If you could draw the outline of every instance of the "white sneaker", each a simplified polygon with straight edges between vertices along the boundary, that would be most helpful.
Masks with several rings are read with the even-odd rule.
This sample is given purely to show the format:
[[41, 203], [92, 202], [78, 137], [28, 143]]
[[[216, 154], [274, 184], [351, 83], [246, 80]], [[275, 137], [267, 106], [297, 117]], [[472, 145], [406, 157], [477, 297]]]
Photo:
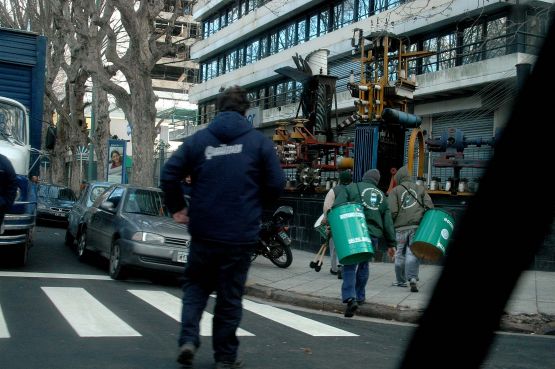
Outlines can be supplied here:
[[411, 278], [409, 282], [410, 286], [411, 293], [412, 292], [418, 292], [417, 282], [415, 278]]

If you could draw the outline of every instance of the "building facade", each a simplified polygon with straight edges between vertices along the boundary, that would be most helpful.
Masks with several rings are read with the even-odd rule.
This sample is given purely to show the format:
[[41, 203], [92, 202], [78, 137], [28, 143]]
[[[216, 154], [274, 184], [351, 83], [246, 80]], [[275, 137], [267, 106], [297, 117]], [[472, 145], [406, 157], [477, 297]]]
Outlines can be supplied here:
[[[430, 52], [425, 56], [410, 61], [408, 70], [417, 87], [410, 108], [412, 113], [422, 118], [421, 126], [427, 140], [441, 137], [450, 128], [457, 128], [469, 142], [479, 143], [464, 148], [465, 159], [488, 160], [493, 152], [493, 147], [479, 142], [493, 143], [509, 116], [521, 83], [532, 68], [549, 25], [549, 12], [553, 10], [553, 1], [499, 0], [479, 1], [457, 0], [340, 0], [332, 1], [310, 0], [237, 0], [233, 1], [201, 0], [193, 5], [193, 19], [201, 25], [202, 38], [191, 46], [191, 57], [199, 62], [199, 83], [190, 89], [190, 100], [198, 105], [199, 125], [208, 123], [215, 114], [215, 99], [220, 89], [236, 84], [245, 87], [260, 118], [258, 128], [271, 137], [278, 123], [298, 116], [302, 84], [275, 71], [281, 68], [295, 66], [293, 56], [304, 56], [319, 50], [325, 50], [327, 57], [323, 73], [337, 78], [331, 125], [335, 129], [356, 111], [355, 100], [348, 88], [349, 79], [359, 80], [361, 76], [360, 62], [353, 54], [353, 31], [360, 28], [364, 34], [389, 33], [404, 39], [410, 51]], [[434, 167], [431, 163], [436, 153], [427, 151], [426, 181], [437, 178], [443, 187], [452, 174], [452, 168]], [[461, 169], [461, 176], [478, 186], [483, 169], [474, 166]], [[544, 259], [538, 262], [538, 269], [555, 269], [555, 251], [551, 246]], [[354, 125], [344, 130], [343, 135], [354, 137]], [[301, 221], [309, 230], [311, 220]], [[319, 243], [310, 239], [307, 243]]]
[[168, 26], [168, 22], [175, 11], [175, 6], [177, 1], [181, 2], [182, 13], [176, 18], [172, 33], [172, 41], [178, 46], [176, 52], [165, 56], [160, 59], [152, 71], [153, 86], [156, 92], [167, 92], [176, 94], [180, 96], [184, 95], [188, 95], [189, 91], [198, 78], [198, 63], [192, 60], [190, 50], [193, 43], [201, 37], [200, 30], [200, 23], [193, 20], [192, 13], [192, 7], [193, 1], [189, 0], [166, 0], [164, 8], [155, 24], [155, 28], [163, 34]]

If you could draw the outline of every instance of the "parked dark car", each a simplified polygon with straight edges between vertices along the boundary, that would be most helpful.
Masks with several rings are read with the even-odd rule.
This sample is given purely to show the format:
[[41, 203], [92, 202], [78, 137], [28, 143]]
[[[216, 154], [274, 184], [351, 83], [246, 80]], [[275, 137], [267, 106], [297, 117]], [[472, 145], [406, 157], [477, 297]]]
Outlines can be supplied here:
[[79, 225], [83, 223], [83, 217], [86, 211], [102, 193], [110, 187], [113, 183], [107, 182], [94, 181], [85, 184], [85, 187], [81, 189], [78, 199], [75, 202], [69, 213], [68, 220], [68, 224], [65, 237], [65, 242], [67, 246], [73, 246], [75, 241], [79, 236]]
[[76, 197], [74, 192], [71, 188], [61, 185], [42, 183], [37, 186], [37, 221], [44, 221], [60, 223], [67, 223], [69, 213], [74, 204]]
[[89, 252], [96, 252], [109, 260], [109, 275], [114, 279], [121, 279], [125, 277], [125, 273], [128, 268], [135, 268], [180, 273], [184, 270], [187, 257], [189, 252], [190, 236], [186, 225], [175, 223], [164, 204], [162, 191], [157, 188], [118, 184], [111, 187], [98, 197], [90, 208], [86, 210], [84, 218], [80, 227], [77, 250], [79, 260], [85, 260]]

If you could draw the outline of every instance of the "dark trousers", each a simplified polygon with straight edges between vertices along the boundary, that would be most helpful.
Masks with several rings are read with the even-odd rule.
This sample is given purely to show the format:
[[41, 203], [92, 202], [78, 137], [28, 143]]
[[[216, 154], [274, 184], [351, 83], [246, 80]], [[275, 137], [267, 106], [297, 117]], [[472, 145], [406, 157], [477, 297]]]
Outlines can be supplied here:
[[215, 290], [217, 295], [214, 311], [212, 339], [215, 361], [236, 361], [239, 343], [236, 332], [242, 317], [242, 301], [251, 255], [254, 245], [234, 245], [192, 240], [186, 268], [184, 273], [182, 318], [180, 336], [178, 342], [180, 346], [188, 341], [200, 347], [199, 324], [209, 296]]

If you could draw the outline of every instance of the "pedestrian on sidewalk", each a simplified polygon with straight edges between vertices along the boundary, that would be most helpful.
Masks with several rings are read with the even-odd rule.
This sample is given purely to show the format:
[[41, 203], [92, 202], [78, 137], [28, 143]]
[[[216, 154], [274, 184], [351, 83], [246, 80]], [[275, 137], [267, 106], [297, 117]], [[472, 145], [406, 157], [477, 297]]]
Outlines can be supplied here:
[[434, 207], [432, 200], [424, 186], [417, 185], [409, 173], [407, 167], [403, 166], [396, 173], [394, 178], [397, 184], [389, 194], [388, 199], [396, 233], [397, 247], [394, 260], [396, 280], [392, 285], [402, 287], [407, 287], [407, 279], [409, 282], [411, 292], [418, 292], [419, 270], [420, 260], [412, 252], [411, 247], [415, 233], [423, 217], [426, 210]]
[[[239, 340], [235, 334], [242, 317], [242, 300], [251, 256], [259, 236], [263, 206], [273, 206], [285, 187], [285, 177], [274, 148], [273, 142], [257, 130], [247, 121], [245, 114], [249, 106], [246, 91], [238, 86], [232, 86], [220, 93], [217, 99], [217, 108], [219, 112], [207, 128], [190, 135], [165, 164], [161, 178], [161, 187], [165, 194], [165, 203], [177, 223], [188, 223], [191, 240], [190, 249], [184, 274], [181, 327], [178, 340], [179, 351], [177, 361], [185, 367], [191, 367], [196, 352], [200, 345], [199, 324], [210, 294], [215, 290], [217, 295], [214, 309], [212, 342], [217, 369], [242, 367], [242, 362], [238, 357]], [[181, 180], [191, 175], [191, 193], [190, 206], [186, 208]]]
[[[380, 238], [384, 238], [388, 248], [388, 254], [392, 256], [396, 247], [395, 234], [392, 220], [386, 196], [377, 186], [380, 179], [380, 172], [376, 169], [370, 169], [364, 174], [361, 182], [348, 184], [344, 190], [339, 192], [334, 202], [334, 206], [340, 205], [347, 202], [357, 202], [362, 204], [366, 221], [372, 244], [376, 248], [378, 247]], [[343, 266], [343, 281], [341, 290], [342, 300], [347, 306], [344, 315], [346, 317], [353, 317], [359, 305], [365, 303], [365, 294], [366, 286], [369, 276], [369, 261], [365, 261], [357, 264]]]
[[[324, 217], [322, 221], [323, 224], [328, 224], [327, 219], [327, 215], [332, 206], [334, 202], [336, 197], [336, 193], [340, 191], [344, 190], [344, 187], [352, 182], [352, 175], [350, 170], [346, 170], [339, 173], [339, 184], [334, 187], [328, 191], [324, 200], [323, 211]], [[328, 244], [330, 252], [331, 265], [330, 269], [330, 273], [337, 276], [338, 279], [342, 279], [342, 265], [340, 265], [338, 259], [332, 235], [329, 238]], [[330, 231], [328, 225], [328, 233]]]

